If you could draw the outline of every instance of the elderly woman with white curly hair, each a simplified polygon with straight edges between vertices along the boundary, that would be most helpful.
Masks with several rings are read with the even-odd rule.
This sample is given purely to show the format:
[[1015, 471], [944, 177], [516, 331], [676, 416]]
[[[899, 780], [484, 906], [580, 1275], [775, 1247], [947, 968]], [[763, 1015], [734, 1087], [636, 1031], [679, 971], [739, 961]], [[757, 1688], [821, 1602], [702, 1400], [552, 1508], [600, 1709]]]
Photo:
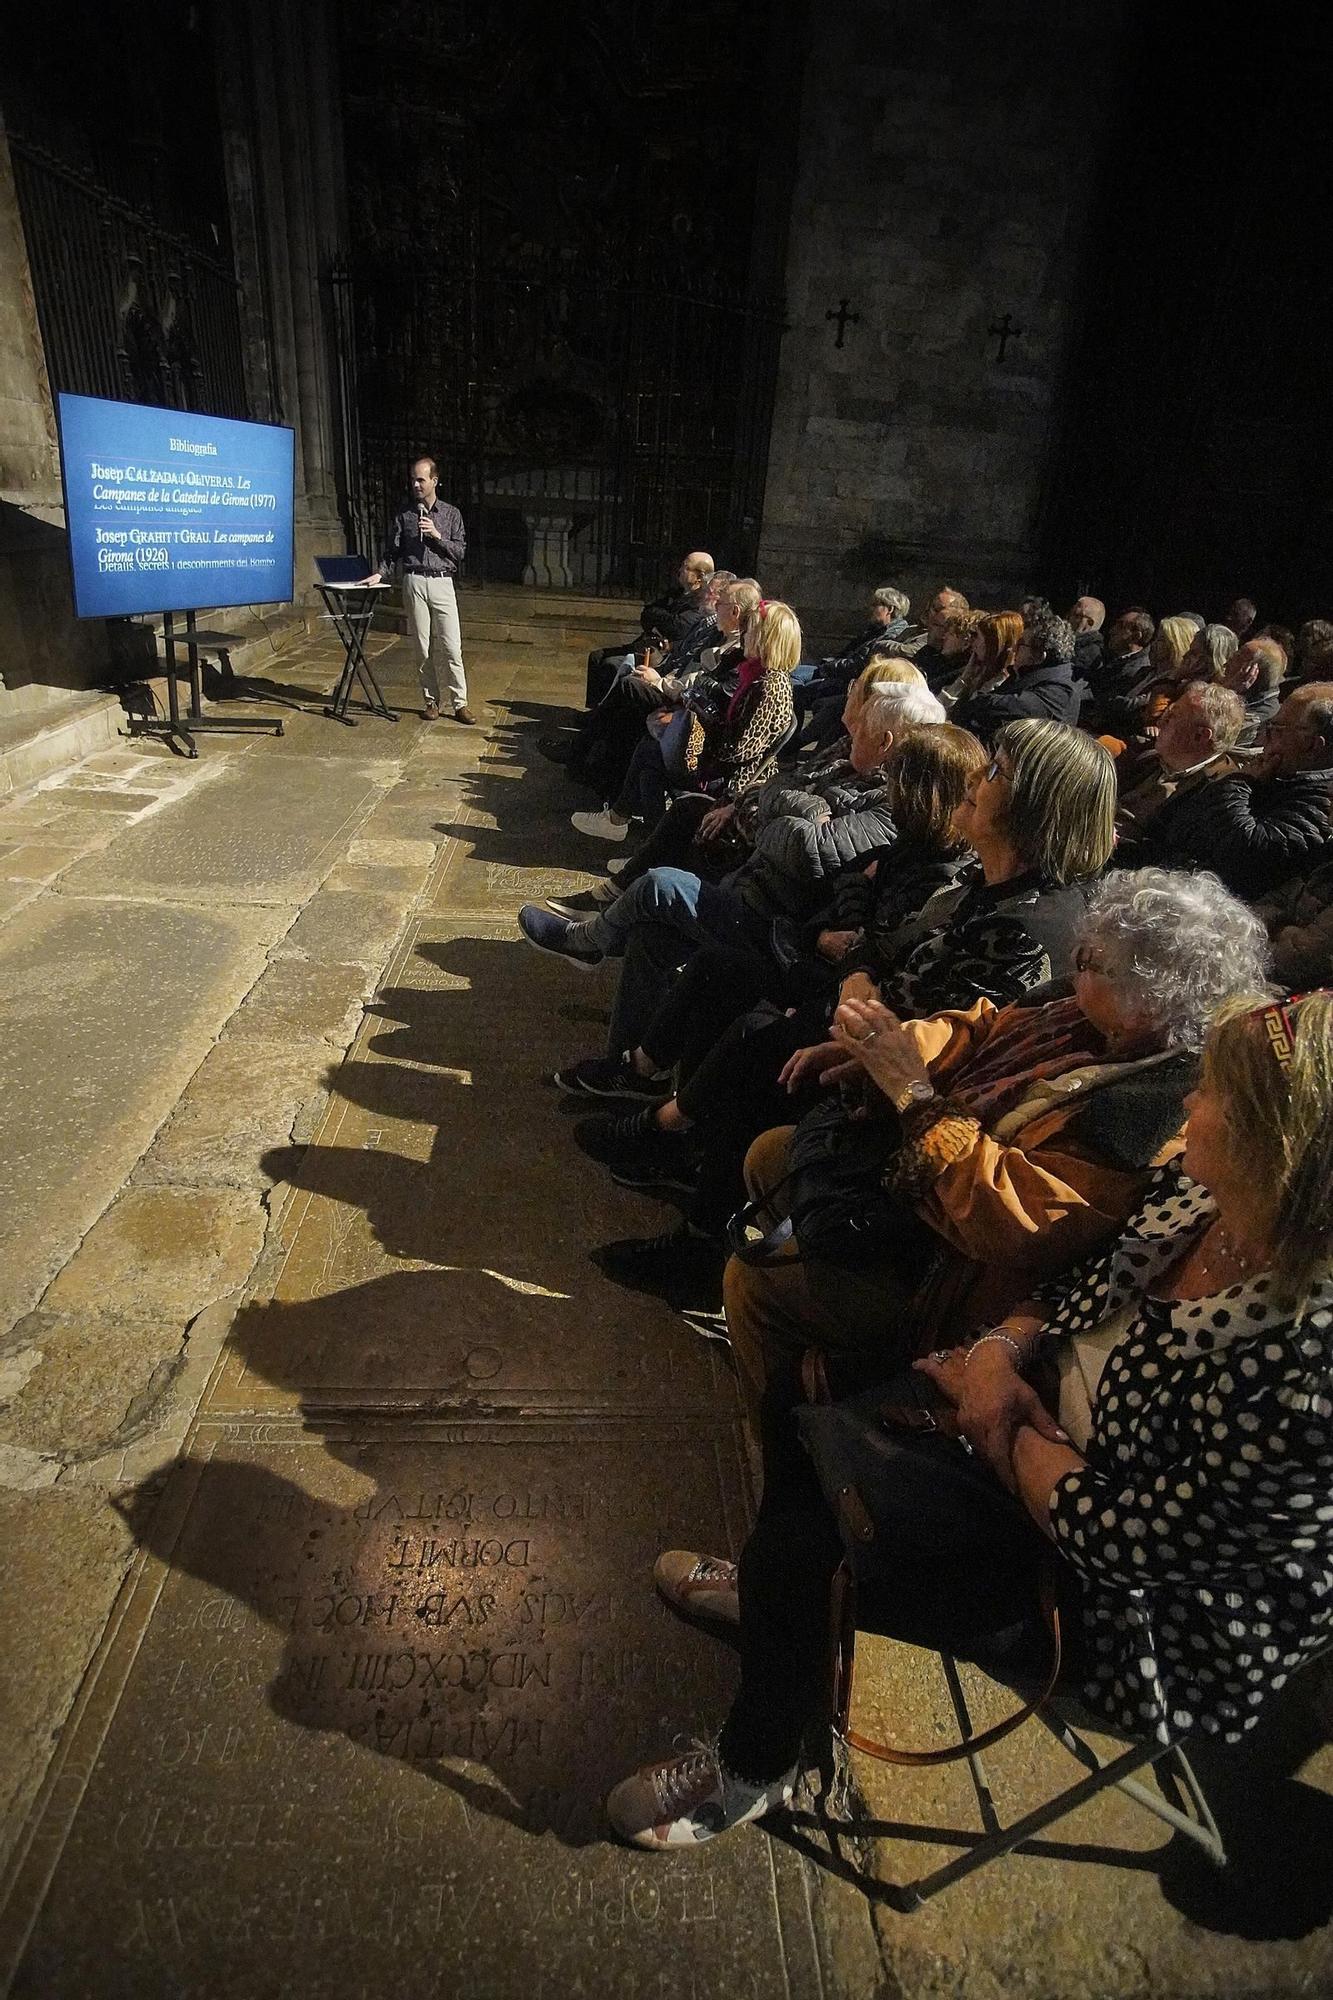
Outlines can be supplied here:
[[961, 1328], [1005, 1309], [1033, 1283], [1099, 1248], [1135, 1209], [1152, 1169], [1179, 1150], [1184, 1098], [1194, 1082], [1208, 1021], [1231, 994], [1263, 987], [1269, 954], [1263, 927], [1214, 877], [1145, 869], [1112, 875], [1098, 887], [1077, 929], [1072, 986], [1045, 988], [1046, 998], [996, 1009], [989, 1001], [904, 1023], [877, 998], [846, 998], [835, 1015], [834, 1038], [844, 1060], [824, 1078], [841, 1084], [798, 1125], [763, 1134], [749, 1150], [746, 1182], [775, 1243], [789, 1218], [792, 1254], [732, 1257], [724, 1279], [728, 1325], [753, 1420], [770, 1391], [788, 1409], [798, 1399], [800, 1358], [810, 1346], [825, 1351], [853, 1381], [933, 1347], [937, 1323]]

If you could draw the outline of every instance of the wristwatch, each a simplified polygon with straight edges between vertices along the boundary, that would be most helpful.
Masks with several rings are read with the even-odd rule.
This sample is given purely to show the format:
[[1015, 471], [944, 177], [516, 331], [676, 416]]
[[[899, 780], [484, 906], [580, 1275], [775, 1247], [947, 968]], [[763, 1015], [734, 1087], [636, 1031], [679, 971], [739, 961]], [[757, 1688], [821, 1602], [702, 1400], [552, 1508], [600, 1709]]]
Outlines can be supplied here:
[[925, 1078], [912, 1080], [893, 1100], [895, 1108], [901, 1115], [914, 1105], [926, 1103], [932, 1100], [937, 1094], [932, 1082]]

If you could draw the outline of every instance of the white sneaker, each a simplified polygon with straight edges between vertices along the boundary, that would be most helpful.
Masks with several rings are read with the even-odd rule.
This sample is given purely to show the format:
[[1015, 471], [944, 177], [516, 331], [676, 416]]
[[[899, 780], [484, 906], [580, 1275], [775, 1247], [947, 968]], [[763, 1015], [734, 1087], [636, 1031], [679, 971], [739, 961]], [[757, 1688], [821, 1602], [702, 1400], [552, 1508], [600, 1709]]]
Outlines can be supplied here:
[[607, 1816], [619, 1837], [643, 1848], [658, 1850], [699, 1845], [721, 1833], [754, 1820], [792, 1800], [796, 1769], [767, 1785], [752, 1784], [725, 1769], [711, 1745], [697, 1745], [684, 1753], [640, 1769], [615, 1787], [607, 1798]]
[[613, 877], [619, 877], [629, 866], [633, 858], [631, 855], [622, 857], [615, 857], [609, 860], [607, 866], [607, 873]]
[[629, 820], [620, 820], [611, 811], [609, 807], [605, 807], [600, 813], [575, 812], [571, 817], [571, 826], [581, 834], [611, 842], [622, 842], [627, 838], [630, 824]]
[[738, 1567], [730, 1561], [683, 1550], [669, 1550], [660, 1555], [654, 1565], [653, 1576], [659, 1592], [673, 1608], [688, 1616], [700, 1616], [739, 1626]]

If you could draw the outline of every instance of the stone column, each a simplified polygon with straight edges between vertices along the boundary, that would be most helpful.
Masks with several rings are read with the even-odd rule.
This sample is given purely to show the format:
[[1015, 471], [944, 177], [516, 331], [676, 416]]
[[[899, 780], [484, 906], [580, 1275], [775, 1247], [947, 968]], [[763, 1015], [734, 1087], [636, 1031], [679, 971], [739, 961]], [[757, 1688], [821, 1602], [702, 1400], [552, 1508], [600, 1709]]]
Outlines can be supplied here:
[[0, 718], [40, 704], [40, 689], [90, 687], [109, 672], [107, 629], [103, 621], [82, 624], [74, 617], [54, 412], [36, 313], [26, 247], [5, 130], [0, 121]]
[[296, 427], [296, 563], [298, 600], [310, 594], [313, 553], [345, 547], [339, 503], [339, 408], [336, 340], [327, 272], [346, 241], [336, 10], [325, 0], [241, 0], [215, 12], [218, 84], [235, 258], [242, 299], [248, 387], [255, 416]]

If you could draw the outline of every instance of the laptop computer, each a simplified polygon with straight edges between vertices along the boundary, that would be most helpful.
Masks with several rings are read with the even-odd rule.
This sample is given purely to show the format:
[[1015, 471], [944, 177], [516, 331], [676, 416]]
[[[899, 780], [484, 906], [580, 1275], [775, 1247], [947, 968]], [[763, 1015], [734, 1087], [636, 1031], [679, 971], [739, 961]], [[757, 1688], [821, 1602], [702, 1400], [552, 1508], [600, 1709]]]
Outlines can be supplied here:
[[341, 555], [315, 555], [314, 561], [322, 582], [328, 585], [345, 587], [365, 584], [364, 580], [373, 572], [373, 565], [358, 553]]

